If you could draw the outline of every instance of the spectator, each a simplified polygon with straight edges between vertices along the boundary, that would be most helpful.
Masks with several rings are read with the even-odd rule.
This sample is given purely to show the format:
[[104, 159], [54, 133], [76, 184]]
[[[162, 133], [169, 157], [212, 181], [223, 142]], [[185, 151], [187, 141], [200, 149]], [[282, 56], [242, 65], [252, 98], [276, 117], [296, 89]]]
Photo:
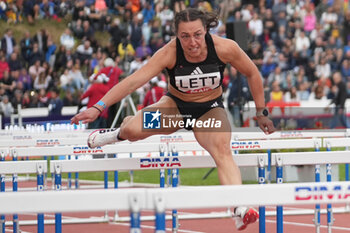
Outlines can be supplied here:
[[4, 53], [0, 51], [0, 81], [3, 78], [4, 74], [4, 72], [9, 72], [10, 70], [8, 63], [6, 60]]
[[274, 84], [276, 82], [280, 85], [286, 78], [286, 73], [282, 71], [282, 70], [280, 66], [276, 66], [273, 72], [270, 73], [267, 80], [269, 86]]
[[69, 90], [65, 91], [65, 94], [62, 101], [63, 101], [63, 106], [78, 106], [79, 102], [78, 104], [77, 98], [75, 98], [70, 90], [68, 89]]
[[48, 38], [47, 44], [47, 48], [48, 48], [45, 55], [45, 60], [48, 64], [49, 62], [50, 67], [54, 67], [55, 61], [56, 55], [55, 57], [55, 52], [57, 47], [56, 45], [51, 38]]
[[133, 19], [131, 25], [129, 26], [130, 28], [130, 43], [132, 44], [133, 48], [137, 48], [141, 43], [142, 39], [142, 27], [143, 17], [141, 13], [138, 14], [133, 17]]
[[290, 20], [293, 16], [295, 12], [299, 12], [300, 11], [300, 7], [297, 2], [296, 0], [289, 0], [286, 6], [287, 19]]
[[63, 101], [60, 99], [59, 94], [59, 90], [55, 88], [53, 88], [50, 93], [51, 95], [51, 97], [48, 102], [49, 115], [52, 116], [60, 116], [63, 106]]
[[328, 7], [329, 7], [328, 2], [330, 1], [326, 0], [321, 0], [317, 5], [315, 9], [315, 13], [318, 20], [320, 20], [322, 16], [323, 13], [326, 12]]
[[18, 105], [22, 105], [22, 101], [23, 95], [22, 90], [19, 89], [15, 89], [14, 92], [14, 96], [11, 101], [12, 107], [13, 105], [14, 113], [18, 113]]
[[[88, 109], [89, 108], [95, 104], [108, 92], [110, 88], [108, 87], [107, 83], [109, 80], [108, 76], [99, 75], [97, 79], [93, 81], [92, 85], [87, 89], [85, 93], [81, 96], [81, 100], [86, 99], [84, 98], [89, 98], [87, 105]], [[88, 128], [92, 129], [97, 128], [106, 128], [107, 126], [108, 112], [108, 108], [106, 108], [94, 122], [90, 123], [89, 122]]]
[[71, 31], [68, 27], [60, 37], [60, 41], [61, 45], [63, 45], [66, 49], [67, 50], [71, 50], [74, 46], [75, 43], [74, 38], [71, 34]]
[[8, 63], [10, 70], [10, 72], [12, 76], [17, 76], [12, 73], [16, 72], [20, 72], [18, 71], [22, 68], [22, 64], [19, 57], [17, 53], [15, 53], [15, 52], [11, 54], [9, 60], [8, 59]]
[[22, 105], [21, 103], [22, 108], [27, 108], [31, 107], [31, 102], [32, 102], [31, 100], [29, 91], [25, 91], [23, 94], [22, 103]]
[[305, 101], [309, 100], [310, 93], [308, 89], [309, 88], [309, 84], [306, 82], [302, 82], [299, 86], [298, 93], [298, 97], [301, 101]]
[[27, 65], [29, 64], [29, 62], [33, 48], [33, 41], [32, 39], [29, 31], [25, 31], [23, 39], [20, 41], [21, 53], [21, 54]]
[[120, 76], [122, 75], [123, 71], [117, 66], [119, 59], [120, 58], [116, 58], [116, 62], [114, 62], [112, 58], [107, 58], [104, 60], [103, 67], [100, 71], [99, 71], [95, 77], [97, 78], [99, 75], [104, 74], [104, 76], [108, 77], [107, 85], [110, 89], [119, 82]]
[[350, 40], [350, 9], [348, 9], [345, 13], [345, 17], [343, 23], [343, 40], [345, 45], [348, 44], [349, 44]]
[[40, 53], [44, 54], [47, 50], [47, 44], [48, 34], [46, 30], [44, 29], [40, 29], [42, 30], [38, 30], [36, 34], [33, 37], [33, 41], [38, 44], [38, 49]]
[[261, 45], [257, 42], [253, 43], [252, 43], [250, 48], [249, 49], [247, 53], [250, 58], [258, 68], [260, 70], [263, 63], [263, 57]]
[[111, 26], [108, 31], [111, 36], [111, 40], [116, 47], [118, 46], [122, 39], [125, 39], [127, 35], [127, 32], [123, 31], [120, 27], [120, 20], [119, 18], [115, 18]]
[[263, 31], [263, 25], [262, 21], [259, 17], [258, 13], [256, 12], [253, 13], [253, 18], [249, 21], [248, 26], [250, 32], [254, 38], [258, 38], [262, 35]]
[[9, 72], [5, 71], [3, 74], [3, 78], [0, 81], [0, 88], [3, 89], [4, 89], [6, 95], [11, 98], [13, 95], [13, 90], [15, 89], [16, 85], [16, 81], [10, 76]]
[[14, 109], [10, 101], [9, 100], [9, 96], [5, 95], [4, 96], [3, 94], [2, 99], [0, 103], [0, 111], [4, 117], [9, 117], [14, 113]]
[[283, 101], [284, 97], [284, 93], [281, 91], [280, 86], [278, 81], [274, 81], [271, 85], [272, 86], [272, 90], [270, 96], [270, 101], [273, 102], [278, 102]]
[[46, 89], [43, 88], [38, 91], [38, 94], [37, 99], [38, 97], [37, 107], [46, 107], [48, 106], [48, 102], [49, 98], [48, 98]]
[[152, 51], [150, 47], [148, 46], [144, 40], [142, 40], [142, 42], [140, 46], [136, 48], [136, 57], [141, 57], [139, 58], [145, 59], [147, 57], [152, 55]]
[[77, 47], [76, 52], [77, 57], [80, 61], [81, 64], [88, 64], [90, 59], [92, 58], [93, 50], [93, 48], [91, 46], [91, 42], [89, 40], [85, 40], [84, 42]]
[[50, 0], [42, 0], [42, 3], [38, 6], [40, 6], [40, 14], [41, 18], [56, 18], [57, 16], [55, 10], [55, 3]]
[[158, 86], [158, 84], [159, 80], [157, 76], [150, 80], [150, 88], [146, 93], [145, 97], [143, 101], [143, 107], [149, 106], [150, 105], [159, 101], [161, 97], [165, 94], [165, 90], [163, 88]]
[[44, 62], [45, 58], [43, 53], [41, 52], [40, 52], [38, 43], [34, 43], [33, 46], [33, 50], [30, 56], [29, 62], [29, 66], [31, 66], [37, 61]]
[[10, 56], [14, 51], [14, 47], [16, 44], [16, 42], [14, 38], [13, 37], [13, 33], [12, 29], [9, 29], [9, 28], [5, 30], [5, 32], [4, 36], [1, 40], [0, 47], [2, 51], [3, 51], [7, 58], [11, 57]]
[[308, 37], [311, 33], [316, 27], [317, 18], [312, 10], [313, 9], [307, 8], [307, 12], [304, 18], [304, 30], [307, 36], [308, 34]]
[[304, 31], [301, 31], [299, 35], [297, 36], [296, 37], [295, 44], [295, 48], [296, 52], [300, 52], [299, 53], [303, 51], [308, 50], [310, 46], [310, 41], [308, 37], [306, 36]]
[[22, 68], [20, 72], [20, 74], [18, 80], [20, 82], [22, 82], [24, 90], [27, 91], [33, 90], [32, 89], [32, 79], [30, 75], [28, 73], [26, 68]]
[[146, 1], [145, 0], [143, 8], [141, 12], [143, 17], [143, 24], [148, 24], [148, 22], [154, 19], [156, 13], [155, 12], [151, 3]]
[[34, 82], [37, 76], [38, 77], [40, 73], [45, 72], [45, 69], [41, 66], [41, 62], [40, 60], [36, 60], [34, 64], [29, 67], [29, 74]]
[[118, 53], [122, 61], [123, 60], [129, 60], [135, 55], [135, 51], [133, 46], [132, 45], [129, 41], [130, 40], [124, 39], [118, 46]]
[[23, 10], [22, 12], [23, 16], [27, 18], [29, 24], [33, 24], [35, 19], [37, 19], [39, 16], [40, 7], [37, 2], [36, 0], [24, 0], [23, 3]]
[[329, 79], [331, 75], [331, 67], [329, 63], [327, 62], [326, 57], [322, 56], [320, 60], [320, 63], [316, 65], [316, 71], [315, 75], [318, 79], [322, 77]]
[[341, 65], [341, 72], [343, 80], [345, 83], [348, 82], [350, 82], [350, 60], [344, 59]]
[[333, 6], [329, 6], [326, 11], [322, 13], [320, 21], [321, 25], [323, 25], [323, 29], [329, 34], [334, 27], [337, 23], [338, 19], [338, 16], [334, 10], [334, 8]]
[[171, 22], [174, 18], [174, 13], [169, 7], [166, 3], [163, 7], [163, 8], [157, 16], [160, 20], [161, 21], [161, 25], [164, 26], [168, 23], [166, 22]]
[[82, 39], [86, 41], [87, 40], [88, 40], [92, 41], [94, 37], [94, 31], [92, 27], [90, 26], [90, 22], [88, 20], [84, 20], [83, 23], [83, 32], [82, 36], [83, 35]]
[[86, 81], [82, 74], [81, 69], [80, 71], [80, 66], [78, 63], [73, 66], [72, 70], [70, 70], [68, 74], [71, 78], [72, 79], [72, 83], [74, 87], [77, 91], [83, 90], [86, 83]]
[[73, 21], [71, 25], [71, 29], [73, 33], [73, 34], [76, 38], [81, 39], [83, 38], [83, 33], [84, 35], [83, 30], [84, 32], [83, 28], [82, 21], [81, 19], [76, 20], [78, 21]]
[[48, 90], [52, 77], [49, 75], [47, 69], [46, 71], [39, 73], [39, 74], [35, 79], [33, 84], [33, 88], [38, 91], [42, 89], [47, 90]]
[[65, 92], [69, 91], [70, 92], [74, 92], [75, 90], [72, 78], [69, 74], [69, 70], [67, 67], [61, 75], [59, 79], [60, 81], [60, 85], [59, 83], [60, 88], [64, 90]]
[[280, 12], [286, 12], [286, 5], [284, 1], [285, 0], [277, 0], [275, 4], [273, 5], [272, 10], [273, 15], [276, 17], [278, 16]]
[[339, 72], [335, 72], [332, 77], [336, 91], [336, 93], [330, 104], [335, 104], [335, 108], [333, 117], [332, 119], [330, 128], [334, 128], [337, 126], [338, 120], [339, 119], [345, 128], [349, 128], [350, 126], [350, 125], [347, 119], [345, 109], [345, 103], [347, 96], [347, 92], [345, 83], [342, 80], [341, 74]]

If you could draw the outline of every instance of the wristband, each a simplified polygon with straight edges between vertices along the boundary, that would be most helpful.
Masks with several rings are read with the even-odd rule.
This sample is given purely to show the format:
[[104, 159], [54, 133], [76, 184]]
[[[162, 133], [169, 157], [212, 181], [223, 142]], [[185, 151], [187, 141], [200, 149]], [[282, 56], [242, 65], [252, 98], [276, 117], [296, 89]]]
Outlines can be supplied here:
[[91, 106], [96, 109], [101, 113], [102, 113], [102, 110], [95, 106]]
[[106, 104], [102, 101], [101, 100], [97, 102], [96, 105], [101, 106], [104, 110], [106, 108]]

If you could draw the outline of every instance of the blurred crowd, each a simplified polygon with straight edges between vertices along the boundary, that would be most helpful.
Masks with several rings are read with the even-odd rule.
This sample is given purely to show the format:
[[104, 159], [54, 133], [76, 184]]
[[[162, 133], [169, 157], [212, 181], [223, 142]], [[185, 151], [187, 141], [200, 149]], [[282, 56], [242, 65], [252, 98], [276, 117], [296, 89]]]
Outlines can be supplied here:
[[[37, 107], [49, 107], [51, 114], [59, 114], [62, 106], [90, 105], [124, 77], [138, 69], [160, 48], [174, 36], [172, 28], [173, 19], [176, 12], [187, 7], [196, 7], [208, 11], [217, 11], [219, 16], [219, 26], [210, 32], [226, 38], [226, 26], [241, 22], [247, 23], [247, 54], [259, 68], [264, 84], [267, 101], [294, 101], [324, 99], [331, 99], [336, 95], [337, 87], [332, 79], [333, 73], [340, 72], [350, 97], [350, 5], [348, 0], [206, 0], [26, 0], [0, 0], [0, 19], [8, 22], [8, 28], [1, 37], [0, 52], [0, 110], [5, 117], [15, 112], [19, 103], [22, 108]], [[228, 95], [228, 106], [232, 109], [251, 99], [246, 80], [229, 65], [226, 70], [223, 86]], [[23, 38], [14, 39], [11, 24], [25, 21], [31, 24], [37, 24], [42, 20], [51, 20], [56, 23], [63, 23], [62, 18], [68, 16], [71, 20], [57, 42], [44, 27], [33, 34], [28, 31], [23, 32]], [[132, 94], [135, 105], [142, 107], [158, 100], [166, 91], [167, 73], [163, 72]], [[104, 32], [108, 37], [108, 43], [103, 45], [96, 38], [96, 31]], [[105, 120], [114, 114], [108, 111], [101, 115]], [[108, 121], [104, 120], [99, 126], [109, 126]]]

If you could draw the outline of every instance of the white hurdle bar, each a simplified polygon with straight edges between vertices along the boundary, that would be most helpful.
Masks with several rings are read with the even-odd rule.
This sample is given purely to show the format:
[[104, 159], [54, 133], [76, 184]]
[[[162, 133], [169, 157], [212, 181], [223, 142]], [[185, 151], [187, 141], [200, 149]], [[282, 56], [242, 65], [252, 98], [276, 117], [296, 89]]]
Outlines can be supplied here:
[[144, 151], [151, 152], [159, 152], [161, 148], [166, 148], [166, 144], [161, 144], [139, 143], [134, 144], [121, 144], [107, 145], [102, 147], [98, 147], [93, 149], [90, 148], [86, 145], [60, 146], [54, 147], [43, 147], [45, 148], [35, 147], [15, 148], [11, 149], [11, 154], [19, 157], [26, 156], [49, 156], [70, 155], [74, 155], [97, 154], [105, 154], [128, 153], [132, 152], [137, 153], [146, 152]]
[[[121, 171], [138, 170], [163, 169], [186, 168], [207, 168], [216, 166], [214, 161], [211, 156], [206, 155], [202, 156], [192, 156], [164, 157], [136, 158], [101, 159], [89, 160], [59, 160], [51, 161], [49, 169], [53, 171], [59, 168], [61, 172], [85, 172], [108, 171], [112, 171], [116, 170]], [[267, 155], [263, 153], [258, 153], [256, 154], [234, 155], [233, 157], [238, 166], [260, 166], [267, 166]]]
[[[40, 192], [4, 193], [0, 197], [1, 214], [8, 214], [33, 212], [37, 213], [54, 212], [73, 212], [90, 211], [113, 210], [129, 210], [131, 215], [135, 214], [139, 216], [140, 211], [145, 209], [150, 210], [154, 210], [158, 214], [164, 213], [165, 209], [186, 209], [241, 206], [278, 205], [297, 205], [323, 203], [350, 203], [350, 182], [324, 182], [322, 183], [304, 183], [284, 184], [256, 185], [226, 186], [192, 187], [180, 187], [176, 189], [163, 189], [159, 188], [147, 189], [129, 189], [95, 190], [67, 190], [59, 192], [52, 191]], [[165, 219], [158, 219], [163, 225], [156, 224], [156, 232], [165, 228]], [[201, 198], [197, 198], [200, 192]], [[92, 198], [97, 201], [91, 202]]]
[[[86, 145], [87, 136], [93, 131], [89, 130], [83, 130], [85, 131], [57, 132], [43, 132], [39, 133], [27, 132], [17, 132], [17, 131], [0, 133], [0, 147], [32, 146], [44, 146], [67, 145]], [[272, 134], [267, 135], [262, 132], [257, 130], [257, 132], [239, 132], [241, 133], [233, 132], [232, 135], [232, 140], [236, 141], [247, 140], [261, 140], [303, 138], [313, 138], [336, 137], [345, 137], [349, 132], [345, 130], [326, 131], [312, 130], [278, 131]], [[187, 142], [196, 142], [193, 133], [180, 131], [169, 135], [155, 135], [140, 141], [142, 143], [152, 142], [157, 143]], [[121, 142], [122, 143], [130, 143], [129, 141]]]

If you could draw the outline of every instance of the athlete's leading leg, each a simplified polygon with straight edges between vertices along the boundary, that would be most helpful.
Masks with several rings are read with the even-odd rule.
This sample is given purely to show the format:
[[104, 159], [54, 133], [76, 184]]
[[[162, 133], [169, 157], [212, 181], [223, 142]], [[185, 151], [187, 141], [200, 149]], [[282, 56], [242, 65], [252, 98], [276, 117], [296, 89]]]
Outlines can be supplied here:
[[[135, 141], [144, 139], [150, 136], [158, 134], [170, 134], [178, 130], [178, 127], [170, 127], [165, 130], [163, 129], [143, 129], [143, 111], [138, 111], [135, 116], [129, 116], [124, 119], [119, 129], [100, 129], [93, 132], [89, 135], [88, 142], [89, 147], [93, 148], [95, 147], [113, 143], [123, 140]], [[154, 111], [158, 110], [162, 114], [173, 115], [175, 116], [179, 114], [176, 104], [171, 98], [167, 96], [163, 96], [156, 104], [151, 105], [144, 109], [146, 112], [147, 110]]]

